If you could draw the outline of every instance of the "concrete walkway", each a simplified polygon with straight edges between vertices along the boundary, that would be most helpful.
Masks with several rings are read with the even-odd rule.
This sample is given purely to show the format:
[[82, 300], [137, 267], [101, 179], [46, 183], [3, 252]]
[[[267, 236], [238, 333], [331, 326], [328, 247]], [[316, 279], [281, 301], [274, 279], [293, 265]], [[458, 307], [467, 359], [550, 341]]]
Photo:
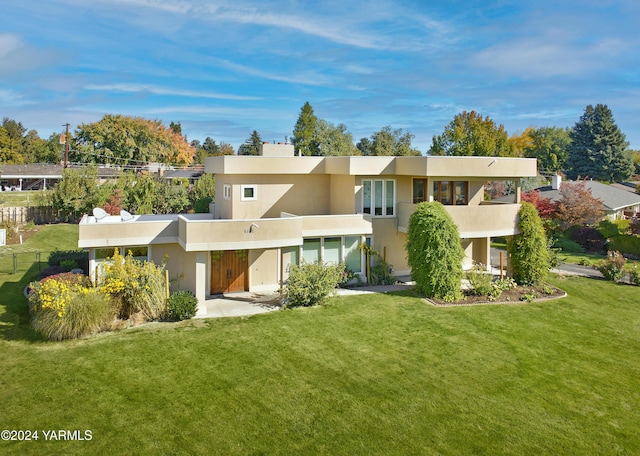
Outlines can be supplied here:
[[[199, 314], [194, 318], [210, 318], [231, 317], [248, 316], [280, 310], [280, 297], [278, 291], [274, 289], [273, 291], [257, 292], [240, 292], [214, 296], [206, 300], [204, 304], [205, 311]], [[412, 289], [414, 285], [410, 282], [393, 285], [368, 286], [349, 288], [341, 288], [337, 290], [337, 295], [344, 296], [373, 293], [385, 293], [393, 291], [399, 291]]]

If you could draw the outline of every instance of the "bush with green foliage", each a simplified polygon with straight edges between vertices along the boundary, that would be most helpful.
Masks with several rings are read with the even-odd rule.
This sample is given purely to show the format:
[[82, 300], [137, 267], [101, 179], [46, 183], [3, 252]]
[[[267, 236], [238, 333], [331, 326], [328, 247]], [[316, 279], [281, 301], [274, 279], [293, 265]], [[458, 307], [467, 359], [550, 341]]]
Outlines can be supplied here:
[[607, 239], [619, 234], [620, 234], [617, 224], [616, 226], [612, 221], [606, 218], [599, 222], [597, 229], [604, 238]]
[[[50, 253], [48, 259], [48, 264], [51, 266], [59, 266], [68, 271], [76, 267], [82, 268], [86, 274], [88, 271], [88, 261], [89, 263], [88, 251], [79, 249], [77, 250], [55, 250]], [[76, 265], [68, 269], [67, 269], [72, 263], [73, 261]]]
[[319, 262], [307, 263], [303, 261], [300, 265], [291, 265], [290, 267], [288, 280], [283, 291], [283, 303], [285, 308], [289, 307], [310, 306], [321, 304], [337, 287], [345, 270], [344, 264], [327, 264]]
[[483, 264], [477, 263], [473, 265], [473, 267], [466, 271], [466, 276], [471, 288], [470, 289], [471, 294], [479, 296], [484, 296], [491, 295], [494, 291], [492, 274], [488, 272]]
[[530, 203], [522, 202], [517, 223], [518, 234], [508, 238], [507, 249], [509, 258], [508, 263], [511, 275], [516, 282], [521, 285], [534, 285], [543, 281], [547, 274], [550, 266], [550, 262], [546, 236], [542, 222], [535, 207]]
[[631, 282], [635, 285], [640, 286], [640, 271], [637, 266], [637, 263], [634, 262], [633, 267], [629, 270], [630, 278]]
[[463, 275], [462, 262], [464, 255], [456, 225], [441, 203], [437, 202], [422, 202], [417, 205], [409, 220], [406, 247], [408, 262], [412, 270], [411, 275], [416, 284], [416, 290], [427, 297], [454, 300], [461, 296], [460, 286]]
[[559, 249], [565, 253], [574, 253], [578, 254], [586, 252], [585, 251], [584, 247], [572, 240], [568, 238], [564, 235], [559, 235], [557, 239], [553, 243], [553, 247]]
[[129, 252], [123, 259], [117, 247], [111, 260], [104, 263], [104, 272], [100, 278], [100, 289], [117, 303], [120, 317], [126, 319], [136, 313], [141, 313], [147, 321], [164, 319], [166, 310], [166, 296], [165, 269], [164, 265], [156, 265], [152, 262], [136, 260]]
[[172, 321], [180, 321], [189, 319], [195, 316], [197, 312], [198, 301], [192, 292], [181, 290], [171, 294], [168, 301], [168, 319]]
[[626, 260], [619, 251], [610, 251], [608, 254], [607, 259], [601, 261], [597, 268], [602, 274], [605, 280], [616, 282], [621, 280], [623, 276]]
[[196, 213], [209, 213], [209, 205], [212, 201], [212, 197], [204, 197], [197, 200], [196, 200], [193, 206], [195, 214]]
[[626, 255], [629, 255], [635, 257], [640, 257], [640, 236], [636, 235], [618, 235], [609, 239], [608, 247], [610, 251], [617, 251], [621, 252]]

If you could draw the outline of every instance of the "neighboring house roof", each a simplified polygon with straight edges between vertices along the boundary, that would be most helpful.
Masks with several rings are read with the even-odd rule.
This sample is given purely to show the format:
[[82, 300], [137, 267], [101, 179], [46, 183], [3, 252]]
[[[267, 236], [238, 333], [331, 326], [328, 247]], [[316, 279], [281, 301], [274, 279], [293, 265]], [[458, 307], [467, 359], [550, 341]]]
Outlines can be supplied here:
[[[614, 186], [605, 184], [595, 181], [579, 181], [584, 183], [586, 188], [590, 189], [593, 197], [601, 200], [606, 211], [617, 211], [631, 206], [640, 205], [640, 195], [618, 188]], [[550, 185], [535, 189], [540, 192], [542, 197], [549, 198], [554, 202], [560, 200], [561, 196], [559, 190], [553, 189]], [[563, 181], [561, 185], [568, 183], [578, 183], [575, 181]]]
[[168, 170], [164, 170], [163, 177], [167, 179], [183, 178], [192, 179], [198, 179], [203, 173], [205, 169], [201, 168], [199, 169], [188, 169]]
[[640, 183], [640, 182], [635, 181], [630, 182], [616, 183], [610, 184], [610, 185], [619, 189], [635, 193], [637, 188]]
[[[30, 179], [39, 178], [62, 178], [62, 174], [63, 166], [58, 164], [2, 164], [0, 167], [0, 178], [9, 179], [13, 179], [26, 178]], [[114, 177], [118, 172], [117, 168], [105, 167], [98, 167], [98, 177]], [[70, 168], [79, 168], [76, 166], [70, 166]]]

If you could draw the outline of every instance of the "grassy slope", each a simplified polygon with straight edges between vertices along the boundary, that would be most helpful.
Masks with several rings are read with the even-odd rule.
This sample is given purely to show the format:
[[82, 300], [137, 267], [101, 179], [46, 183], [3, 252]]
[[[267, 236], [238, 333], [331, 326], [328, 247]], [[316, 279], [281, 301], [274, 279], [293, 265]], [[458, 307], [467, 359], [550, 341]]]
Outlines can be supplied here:
[[[569, 299], [522, 305], [434, 308], [411, 295], [384, 295], [337, 298], [327, 307], [279, 312], [251, 317], [159, 324], [63, 343], [42, 342], [20, 321], [21, 331], [0, 331], [2, 366], [0, 370], [0, 427], [7, 429], [92, 429], [92, 442], [0, 442], [2, 454], [88, 453], [289, 454], [640, 454], [640, 288], [586, 279], [557, 277], [553, 282], [569, 292]], [[14, 317], [6, 313], [0, 315], [0, 325]], [[6, 303], [5, 293], [0, 294], [0, 306]]]

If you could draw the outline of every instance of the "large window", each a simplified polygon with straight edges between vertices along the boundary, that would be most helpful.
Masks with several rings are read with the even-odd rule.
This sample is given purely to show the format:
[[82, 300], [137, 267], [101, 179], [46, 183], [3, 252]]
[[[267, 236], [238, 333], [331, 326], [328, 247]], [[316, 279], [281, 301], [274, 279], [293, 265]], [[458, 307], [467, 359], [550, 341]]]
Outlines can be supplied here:
[[362, 203], [363, 213], [379, 216], [391, 216], [395, 215], [395, 180], [362, 180]]
[[[320, 261], [333, 264], [344, 263], [348, 269], [356, 273], [361, 273], [363, 257], [360, 247], [362, 236], [342, 236], [340, 237], [312, 238], [303, 240], [301, 256], [302, 260], [307, 263], [311, 263]], [[283, 255], [291, 254], [289, 258], [288, 264], [298, 264], [297, 248], [282, 249]]]
[[464, 181], [433, 181], [433, 199], [445, 205], [468, 205], [468, 182]]

